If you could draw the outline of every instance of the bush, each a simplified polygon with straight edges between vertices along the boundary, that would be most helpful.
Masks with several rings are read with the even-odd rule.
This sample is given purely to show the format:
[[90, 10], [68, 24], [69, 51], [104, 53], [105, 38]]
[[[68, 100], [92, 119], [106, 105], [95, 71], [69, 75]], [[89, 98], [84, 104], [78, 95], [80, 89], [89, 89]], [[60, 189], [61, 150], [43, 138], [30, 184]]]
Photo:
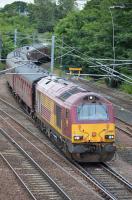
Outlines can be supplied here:
[[118, 88], [120, 86], [121, 82], [118, 78], [106, 78], [105, 81], [107, 86], [114, 88]]
[[5, 64], [0, 62], [0, 71], [5, 69]]
[[121, 90], [127, 92], [128, 94], [132, 94], [132, 85], [131, 84], [123, 83], [120, 87]]

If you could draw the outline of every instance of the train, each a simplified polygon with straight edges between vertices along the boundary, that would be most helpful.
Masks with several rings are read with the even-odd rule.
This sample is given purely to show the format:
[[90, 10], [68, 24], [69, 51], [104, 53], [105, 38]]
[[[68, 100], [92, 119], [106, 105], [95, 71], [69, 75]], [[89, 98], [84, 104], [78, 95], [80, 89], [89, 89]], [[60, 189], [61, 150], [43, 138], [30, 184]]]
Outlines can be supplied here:
[[[17, 100], [31, 117], [34, 119], [36, 124], [67, 157], [81, 163], [97, 163], [110, 161], [114, 156], [116, 151], [115, 138], [115, 123], [113, 107], [112, 103], [102, 96], [96, 93], [87, 90], [72, 82], [67, 79], [62, 78], [50, 73], [40, 65], [36, 64], [39, 59], [44, 61], [49, 59], [46, 48], [28, 46], [24, 46], [8, 54], [6, 62], [6, 65], [10, 72], [6, 73], [7, 82], [10, 89]], [[40, 55], [35, 55], [34, 48], [38, 53], [43, 49]]]

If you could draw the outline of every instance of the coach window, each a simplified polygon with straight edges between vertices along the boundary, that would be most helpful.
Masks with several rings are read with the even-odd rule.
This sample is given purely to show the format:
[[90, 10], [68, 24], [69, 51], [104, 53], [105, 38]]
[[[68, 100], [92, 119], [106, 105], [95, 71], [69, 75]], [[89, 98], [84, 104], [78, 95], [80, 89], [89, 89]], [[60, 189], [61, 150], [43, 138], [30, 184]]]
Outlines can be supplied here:
[[27, 95], [28, 93], [28, 85], [27, 83], [26, 90]]
[[25, 80], [25, 82], [25, 95], [26, 93], [26, 86], [27, 84]]
[[23, 80], [21, 78], [21, 88], [23, 91]]
[[24, 93], [26, 93], [26, 82], [25, 80], [24, 87]]
[[19, 77], [19, 90], [21, 86], [21, 82]]
[[23, 83], [23, 91], [25, 94], [25, 80]]
[[26, 88], [27, 91], [27, 95], [28, 93], [28, 83], [27, 86], [27, 90]]
[[22, 91], [24, 88], [24, 81], [22, 79]]
[[25, 82], [25, 90], [24, 88], [25, 91], [24, 91], [26, 95], [26, 81]]
[[16, 80], [18, 88], [19, 88], [20, 83], [18, 82], [20, 82], [18, 77]]
[[20, 78], [20, 91], [22, 88], [22, 82]]
[[56, 107], [56, 123], [57, 127], [61, 128], [61, 106], [60, 108], [57, 104]]
[[30, 94], [30, 84], [29, 86], [29, 96]]
[[25, 83], [25, 88], [24, 91], [25, 89], [24, 93], [26, 94], [26, 80]]

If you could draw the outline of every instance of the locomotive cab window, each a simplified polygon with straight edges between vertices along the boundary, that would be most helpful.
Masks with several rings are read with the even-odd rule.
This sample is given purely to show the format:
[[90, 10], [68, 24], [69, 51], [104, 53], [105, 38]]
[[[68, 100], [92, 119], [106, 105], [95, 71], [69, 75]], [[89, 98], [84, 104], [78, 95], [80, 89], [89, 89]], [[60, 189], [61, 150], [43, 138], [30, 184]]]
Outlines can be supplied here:
[[93, 104], [83, 104], [79, 106], [78, 105], [77, 112], [78, 120], [108, 120], [107, 106], [103, 104], [95, 104], [91, 103]]

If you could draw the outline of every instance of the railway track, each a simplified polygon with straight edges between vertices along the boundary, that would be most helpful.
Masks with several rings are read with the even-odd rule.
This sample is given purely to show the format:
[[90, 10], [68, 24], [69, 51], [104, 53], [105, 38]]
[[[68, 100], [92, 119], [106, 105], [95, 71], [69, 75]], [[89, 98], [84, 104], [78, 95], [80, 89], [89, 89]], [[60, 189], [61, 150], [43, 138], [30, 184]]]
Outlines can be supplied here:
[[[34, 160], [27, 154], [25, 150], [20, 147], [7, 133], [1, 130], [0, 131], [10, 142], [11, 142], [16, 145], [16, 149], [11, 149], [8, 147], [1, 155], [2, 157], [22, 183], [29, 193], [33, 198], [34, 199], [43, 199], [43, 198], [46, 194], [49, 198], [52, 197], [52, 199], [71, 199], [69, 198], [63, 194], [61, 194], [64, 197], [58, 196], [56, 190], [54, 190], [53, 186], [51, 187], [52, 183], [54, 185], [54, 182]], [[112, 182], [110, 178], [107, 174], [102, 171], [102, 167], [98, 167], [84, 167], [81, 169], [83, 178], [88, 181], [92, 183], [104, 198], [109, 199], [115, 200], [118, 199], [131, 199], [131, 192], [125, 190], [131, 190], [132, 188], [131, 184], [130, 184], [122, 177], [118, 175], [109, 168], [105, 166], [104, 167], [108, 173], [112, 174], [112, 176], [116, 174], [116, 178], [128, 188], [125, 189], [119, 185], [122, 185], [119, 183], [115, 183], [115, 181]], [[114, 190], [118, 188], [118, 192], [116, 192], [116, 195], [118, 198], [114, 197], [113, 192], [109, 192], [108, 188], [112, 189]], [[125, 192], [125, 196], [122, 197], [124, 198], [120, 198], [120, 196], [117, 196], [122, 194], [121, 191], [123, 190], [123, 195]], [[47, 181], [47, 177], [50, 178], [51, 185], [50, 186], [49, 181]], [[105, 184], [107, 180], [110, 180], [107, 185]], [[46, 175], [46, 180], [42, 180], [44, 175], [44, 178]], [[38, 170], [38, 173], [36, 169], [35, 168], [34, 170], [33, 164]], [[88, 169], [93, 172], [92, 173], [87, 171]], [[55, 188], [58, 186], [55, 183]], [[22, 163], [20, 164], [18, 168], [18, 163]], [[27, 160], [25, 160], [25, 155], [26, 157]], [[58, 189], [57, 190], [60, 194], [60, 190], [59, 192]], [[71, 170], [70, 168], [69, 166], [69, 170]], [[31, 163], [32, 161], [33, 165]], [[16, 159], [11, 159], [14, 158]], [[97, 171], [95, 170], [98, 169]], [[73, 174], [73, 169], [72, 172]], [[96, 180], [95, 178], [96, 175]], [[119, 190], [120, 187], [120, 192]], [[38, 197], [36, 196], [39, 195]]]
[[60, 199], [70, 200], [70, 199], [65, 193], [54, 181], [51, 177], [49, 177], [47, 173], [36, 163], [34, 159], [33, 159], [27, 154], [25, 150], [20, 147], [20, 145], [15, 142], [6, 132], [1, 129], [0, 130], [0, 134], [1, 134], [6, 137], [9, 142], [13, 143], [13, 146], [7, 144], [7, 148], [3, 150], [0, 151], [2, 151], [1, 156], [6, 163], [14, 173], [19, 180], [34, 200], [49, 199], [62, 200]]
[[76, 165], [79, 169], [91, 179], [97, 186], [100, 190], [100, 191], [105, 193], [106, 194], [105, 198], [107, 199], [118, 200], [131, 200], [132, 198], [132, 184], [128, 182], [125, 178], [120, 175], [115, 171], [113, 170], [107, 165], [103, 163], [102, 164], [94, 165], [90, 165], [84, 164], [86, 165], [81, 166], [77, 164]]
[[118, 157], [119, 155], [121, 159], [126, 162], [130, 164], [131, 166], [132, 164], [132, 125], [129, 124], [123, 121], [118, 118], [116, 118], [116, 122], [117, 136], [117, 147]]
[[[44, 141], [43, 141], [24, 127], [18, 122], [16, 122], [14, 118], [2, 110], [0, 110], [1, 122], [3, 127], [6, 132], [7, 138], [14, 143], [18, 145], [38, 164], [41, 168], [46, 170], [47, 174], [51, 174], [50, 175], [59, 186], [74, 199], [82, 200], [87, 198], [89, 195], [89, 198], [94, 199], [103, 199], [98, 195], [96, 193], [95, 198], [93, 193], [94, 189], [87, 180], [85, 180], [82, 174], [80, 174], [79, 170], [73, 166], [70, 162], [59, 153], [59, 151], [55, 150], [55, 146], [53, 149], [49, 141], [50, 140]], [[14, 155], [12, 155], [13, 161], [14, 159]]]
[[[35, 135], [32, 134], [31, 131], [23, 127], [22, 122], [21, 124], [13, 118], [13, 115], [15, 118], [17, 113], [17, 120], [21, 120], [18, 115], [18, 112], [23, 113], [23, 118], [24, 116], [27, 118], [29, 117], [22, 112], [23, 111], [17, 110], [16, 112], [15, 108], [10, 105], [12, 109], [8, 109], [9, 106], [7, 102], [5, 102], [3, 103], [4, 107], [4, 110], [8, 111], [8, 113], [2, 110], [0, 110], [0, 114], [5, 121], [9, 124], [15, 128], [15, 130], [20, 131], [26, 139], [26, 140], [30, 140], [32, 143], [34, 140], [34, 144], [39, 151], [42, 151], [49, 155], [50, 155], [50, 160], [54, 159], [53, 160], [54, 167], [56, 161], [58, 168], [60, 164], [61, 166], [65, 172], [68, 172], [68, 177], [69, 175], [69, 174], [80, 183], [82, 184], [82, 186], [88, 189], [89, 188], [92, 190], [98, 190], [99, 194], [105, 199], [118, 199], [102, 184], [103, 185], [97, 184], [98, 180], [97, 178], [95, 179], [93, 175], [93, 178], [92, 178], [90, 173], [86, 172], [86, 170], [82, 169], [76, 168], [69, 163], [63, 156], [59, 154], [59, 150], [58, 152], [54, 146], [53, 147], [52, 149], [51, 145], [49, 148], [50, 142], [48, 141], [49, 140], [41, 142], [43, 141]], [[32, 129], [28, 123], [26, 122], [27, 128], [28, 126], [31, 130]], [[102, 177], [105, 176], [105, 174], [103, 171], [102, 173]], [[12, 118], [9, 114], [11, 111], [12, 116]], [[56, 157], [55, 154], [57, 153], [59, 157]], [[29, 154], [33, 155], [32, 154], [31, 151]], [[129, 192], [127, 187], [127, 193]], [[106, 177], [109, 179], [112, 179], [108, 177]], [[94, 167], [93, 172], [95, 168], [96, 167]], [[43, 147], [46, 146], [46, 148]], [[48, 148], [48, 150], [45, 149]], [[63, 182], [62, 186], [64, 184]], [[81, 197], [78, 198], [81, 199]], [[33, 138], [30, 137], [32, 136]], [[87, 185], [90, 184], [89, 186]]]
[[130, 137], [132, 137], [132, 125], [131, 125], [116, 117], [116, 128], [121, 131], [128, 135]]
[[132, 164], [132, 147], [128, 147], [128, 148], [123, 149], [125, 148], [121, 149], [123, 148], [118, 149], [118, 154], [122, 159], [123, 161], [129, 163], [131, 166]]
[[114, 105], [120, 108], [121, 107], [122, 107], [128, 111], [128, 112], [132, 114], [132, 99], [131, 95], [128, 95], [128, 96], [130, 100], [128, 101], [127, 99], [123, 99], [123, 98], [119, 96], [119, 93], [116, 93], [116, 90], [113, 94], [113, 90], [109, 88], [102, 87], [101, 85], [98, 85], [90, 81], [84, 80], [86, 79], [81, 79], [79, 78], [78, 80], [72, 79], [73, 82], [80, 85], [84, 88], [91, 91], [91, 90], [101, 94], [103, 94], [112, 102], [113, 102]]
[[[24, 200], [32, 200], [32, 198], [30, 194], [25, 189], [14, 173], [11, 169], [6, 163], [3, 159], [0, 151], [0, 192], [0, 199], [3, 200], [15, 200], [19, 199]], [[0, 135], [0, 140], [2, 140], [2, 142], [5, 142], [5, 138]], [[0, 148], [1, 150], [1, 146]]]
[[[0, 109], [4, 110], [6, 113], [6, 111], [11, 114], [17, 118], [19, 112], [20, 115], [20, 112], [22, 117], [24, 117], [21, 119], [26, 120], [24, 119], [28, 120], [27, 119], [32, 122], [34, 121], [21, 109], [17, 108], [13, 105], [11, 104], [7, 101], [2, 98], [0, 98]], [[19, 121], [19, 118], [18, 119]]]

